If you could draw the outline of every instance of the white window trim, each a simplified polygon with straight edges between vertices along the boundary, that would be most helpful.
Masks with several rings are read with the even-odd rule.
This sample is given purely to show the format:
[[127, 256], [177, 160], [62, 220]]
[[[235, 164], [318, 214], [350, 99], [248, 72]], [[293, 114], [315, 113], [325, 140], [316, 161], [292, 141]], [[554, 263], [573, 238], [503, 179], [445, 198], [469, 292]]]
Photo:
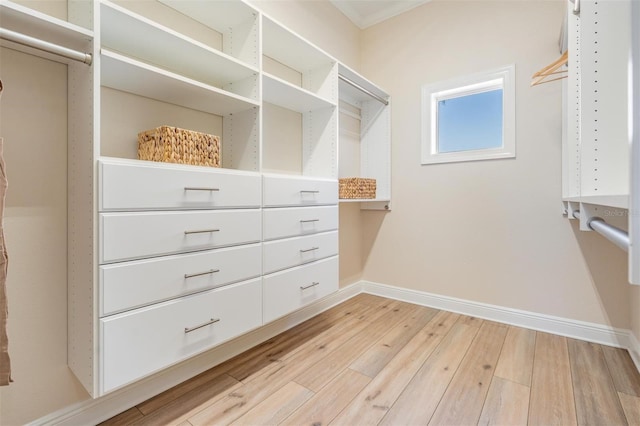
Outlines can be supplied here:
[[[430, 164], [512, 158], [516, 157], [515, 128], [515, 65], [511, 64], [491, 71], [422, 86], [422, 150], [421, 161], [423, 165]], [[501, 148], [439, 153], [437, 143], [437, 102], [444, 99], [484, 92], [503, 88], [503, 144]]]

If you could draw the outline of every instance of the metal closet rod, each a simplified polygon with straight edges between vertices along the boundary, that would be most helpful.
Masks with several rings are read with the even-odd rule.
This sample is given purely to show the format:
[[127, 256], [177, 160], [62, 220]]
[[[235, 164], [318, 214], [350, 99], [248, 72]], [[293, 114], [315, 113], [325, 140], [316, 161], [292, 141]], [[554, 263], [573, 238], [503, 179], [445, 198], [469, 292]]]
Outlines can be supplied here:
[[339, 75], [339, 79], [368, 95], [382, 103], [386, 106], [389, 104], [389, 101], [374, 93], [356, 83], [340, 74]]
[[[603, 236], [622, 250], [627, 251], [629, 250], [630, 241], [628, 233], [621, 229], [607, 223], [601, 217], [593, 217], [586, 223], [589, 228]], [[573, 217], [580, 220], [580, 210], [573, 211]]]
[[52, 43], [20, 33], [2, 28], [0, 28], [0, 38], [5, 40], [50, 53], [90, 65], [92, 62], [92, 54], [78, 51], [71, 49]]

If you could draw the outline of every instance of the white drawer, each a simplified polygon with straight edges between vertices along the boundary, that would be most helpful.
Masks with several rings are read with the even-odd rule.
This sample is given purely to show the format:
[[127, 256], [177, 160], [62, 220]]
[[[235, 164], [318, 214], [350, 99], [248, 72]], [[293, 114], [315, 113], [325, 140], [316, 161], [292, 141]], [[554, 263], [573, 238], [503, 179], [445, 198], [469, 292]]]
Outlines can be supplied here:
[[284, 271], [268, 275], [263, 278], [263, 319], [266, 323], [298, 309], [333, 292], [338, 289], [338, 256], [334, 257]]
[[262, 272], [262, 248], [260, 243], [235, 247], [212, 250], [187, 254], [170, 256], [100, 266], [100, 317], [111, 314], [192, 293], [260, 276]]
[[264, 175], [263, 201], [263, 205], [267, 207], [272, 206], [326, 205], [338, 204], [338, 181], [334, 180], [313, 178], [285, 176], [275, 175]]
[[338, 254], [338, 231], [332, 232], [272, 241], [264, 244], [264, 274], [269, 273], [326, 258]]
[[176, 209], [198, 209], [256, 207], [261, 206], [261, 180], [258, 174], [203, 167], [178, 165], [140, 161], [114, 160], [102, 159], [99, 163], [100, 194], [99, 199], [99, 211]]
[[269, 240], [290, 237], [334, 230], [338, 230], [339, 215], [338, 206], [320, 206], [316, 207], [278, 208], [263, 210], [263, 240]]
[[100, 320], [101, 389], [103, 393], [109, 391], [199, 353], [261, 325], [261, 279], [247, 281], [113, 316]]
[[151, 212], [116, 213], [100, 213], [100, 263], [105, 263], [193, 251], [261, 241], [261, 219], [260, 210], [223, 210], [219, 211]]

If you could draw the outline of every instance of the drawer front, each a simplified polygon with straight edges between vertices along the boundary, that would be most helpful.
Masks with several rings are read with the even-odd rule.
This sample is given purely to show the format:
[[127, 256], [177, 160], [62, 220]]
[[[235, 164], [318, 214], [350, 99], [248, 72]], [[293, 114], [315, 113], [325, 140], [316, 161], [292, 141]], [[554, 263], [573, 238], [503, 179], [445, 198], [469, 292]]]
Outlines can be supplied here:
[[338, 181], [285, 176], [267, 175], [264, 179], [263, 205], [267, 207], [272, 206], [326, 205], [338, 204]]
[[311, 262], [333, 256], [338, 254], [338, 231], [273, 241], [264, 243], [264, 273], [269, 273]]
[[259, 175], [203, 167], [162, 164], [138, 161], [129, 163], [116, 161], [100, 160], [99, 165], [100, 192], [99, 203], [100, 211], [176, 209], [201, 209], [224, 208], [259, 207], [261, 203], [261, 180]]
[[324, 232], [338, 229], [339, 215], [338, 206], [320, 206], [316, 207], [280, 208], [263, 210], [263, 236], [264, 240], [269, 240]]
[[263, 299], [263, 319], [265, 324], [338, 290], [338, 256], [334, 257], [284, 271], [272, 274], [264, 277]]
[[148, 307], [109, 317], [100, 321], [101, 391], [105, 393], [203, 351], [261, 325], [261, 279], [255, 279]]
[[261, 219], [260, 210], [226, 210], [220, 211], [157, 212], [100, 213], [100, 264], [170, 254], [208, 249], [245, 243], [257, 242], [261, 241]]
[[262, 272], [262, 249], [260, 243], [242, 246], [212, 250], [187, 254], [170, 256], [100, 266], [100, 317], [192, 293], [260, 276]]

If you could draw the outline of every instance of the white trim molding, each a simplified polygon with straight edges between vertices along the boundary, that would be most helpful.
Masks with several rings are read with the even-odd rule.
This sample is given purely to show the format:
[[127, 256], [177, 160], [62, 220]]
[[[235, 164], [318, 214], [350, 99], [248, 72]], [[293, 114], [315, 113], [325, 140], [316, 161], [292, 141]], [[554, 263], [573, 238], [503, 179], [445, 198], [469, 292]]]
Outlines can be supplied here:
[[[421, 119], [421, 165], [512, 158], [516, 157], [515, 106], [516, 87], [515, 82], [515, 65], [511, 64], [497, 69], [467, 76], [460, 77], [445, 81], [423, 85], [421, 89], [422, 102]], [[502, 89], [502, 143], [500, 147], [482, 148], [472, 144], [469, 148], [455, 151], [441, 152], [438, 127], [439, 119], [439, 105], [441, 101], [469, 96], [491, 91]]]
[[93, 424], [107, 419], [235, 356], [361, 293], [365, 293], [512, 325], [611, 346], [627, 349], [637, 368], [640, 373], [640, 343], [637, 337], [629, 330], [487, 304], [367, 281], [360, 281], [342, 288], [336, 292], [310, 305], [177, 365], [122, 389], [96, 399], [84, 401], [64, 408], [30, 423], [32, 425], [66, 425]]
[[605, 345], [629, 349], [631, 331], [603, 325], [509, 308], [429, 293], [371, 282], [362, 282], [363, 291], [367, 293], [420, 305], [490, 320], [506, 324], [578, 339]]
[[639, 372], [640, 372], [640, 342], [633, 332], [629, 330], [629, 345], [627, 349]]

